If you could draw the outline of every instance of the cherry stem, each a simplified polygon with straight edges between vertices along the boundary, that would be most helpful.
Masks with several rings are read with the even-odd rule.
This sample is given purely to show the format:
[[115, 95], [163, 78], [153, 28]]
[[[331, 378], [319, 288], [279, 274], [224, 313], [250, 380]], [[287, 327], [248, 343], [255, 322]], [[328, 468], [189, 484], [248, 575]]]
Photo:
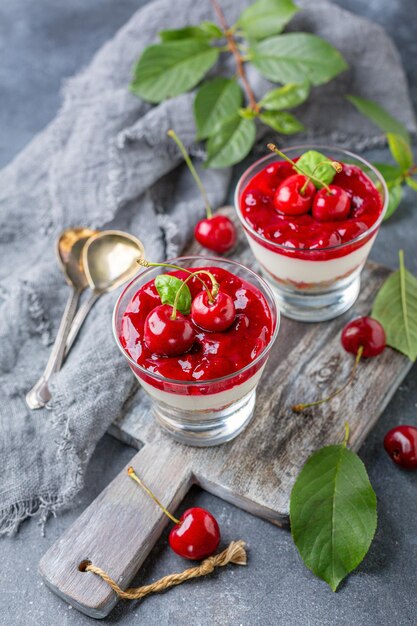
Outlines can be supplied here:
[[345, 422], [345, 434], [344, 439], [342, 445], [346, 448], [347, 446], [350, 434], [349, 422]]
[[219, 289], [219, 285], [215, 278], [213, 274], [208, 271], [204, 270], [199, 270], [190, 274], [181, 285], [176, 294], [173, 305], [173, 310], [171, 315], [171, 319], [174, 320], [176, 319], [177, 307], [180, 293], [183, 288], [188, 282], [190, 280], [195, 277], [198, 277], [198, 274], [204, 274], [210, 277], [212, 284], [212, 291], [210, 292], [206, 286], [206, 289], [210, 303], [213, 304], [218, 293]]
[[198, 174], [183, 143], [180, 139], [176, 134], [174, 130], [170, 129], [167, 133], [169, 137], [171, 137], [177, 145], [180, 150], [189, 169], [199, 189], [204, 201], [206, 212], [207, 218], [212, 218], [212, 209], [204, 186], [199, 175]]
[[[336, 173], [340, 173], [343, 169], [342, 164], [336, 161], [324, 160], [320, 162], [314, 167], [312, 174], [313, 177], [320, 166], [325, 165], [331, 166], [334, 169]], [[303, 196], [305, 192], [309, 181], [309, 179], [308, 178], [300, 191], [300, 192]], [[331, 191], [329, 187], [327, 192], [331, 194]]]
[[327, 397], [310, 403], [304, 403], [295, 405], [291, 408], [295, 412], [301, 412], [305, 409], [311, 407], [320, 405], [329, 401], [340, 394], [343, 390], [351, 384], [355, 376], [356, 370], [364, 351], [364, 346], [360, 345], [358, 349], [355, 360], [355, 362], [350, 375], [345, 384], [333, 393]]
[[137, 483], [154, 501], [162, 510], [169, 518], [172, 521], [177, 525], [181, 524], [180, 520], [176, 518], [164, 507], [160, 501], [137, 475], [134, 469], [130, 466], [127, 471], [129, 477]]
[[311, 174], [307, 174], [301, 167], [276, 147], [276, 145], [272, 143], [268, 143], [267, 146], [269, 150], [277, 154], [292, 165], [297, 170], [303, 175], [307, 178], [306, 182], [300, 191], [301, 194], [304, 195], [305, 189], [307, 186], [309, 181], [315, 181], [321, 185], [331, 194], [331, 190], [328, 185], [318, 178]]
[[248, 98], [250, 108], [256, 113], [259, 113], [260, 108], [256, 101], [254, 93], [246, 75], [243, 58], [239, 50], [239, 48], [234, 37], [234, 28], [229, 28], [223, 11], [217, 0], [210, 0], [214, 11], [216, 14], [220, 25], [226, 38], [228, 48], [232, 54], [235, 60], [237, 73], [241, 80]]
[[[155, 263], [148, 261], [145, 259], [137, 258], [136, 262], [143, 267], [164, 267], [181, 271], [183, 271], [189, 274], [194, 274], [186, 268], [174, 264], [164, 263]], [[209, 289], [202, 279], [198, 275], [196, 276], [201, 283], [203, 287], [206, 291], [210, 300], [212, 295]]]

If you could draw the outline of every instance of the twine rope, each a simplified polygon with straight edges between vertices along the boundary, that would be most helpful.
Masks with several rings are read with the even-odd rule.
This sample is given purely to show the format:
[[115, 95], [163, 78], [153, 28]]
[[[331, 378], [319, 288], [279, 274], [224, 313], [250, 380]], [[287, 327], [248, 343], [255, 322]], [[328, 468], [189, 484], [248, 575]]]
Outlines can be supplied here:
[[218, 554], [207, 558], [197, 566], [187, 569], [180, 573], [175, 573], [164, 577], [151, 584], [136, 588], [129, 588], [124, 592], [113, 579], [103, 570], [93, 564], [87, 564], [85, 571], [94, 573], [102, 578], [121, 599], [135, 600], [140, 599], [152, 593], [162, 592], [169, 588], [191, 579], [207, 575], [213, 572], [216, 567], [222, 567], [230, 563], [238, 565], [246, 565], [247, 561], [247, 555], [245, 549], [245, 542], [241, 540], [232, 543], [224, 550]]

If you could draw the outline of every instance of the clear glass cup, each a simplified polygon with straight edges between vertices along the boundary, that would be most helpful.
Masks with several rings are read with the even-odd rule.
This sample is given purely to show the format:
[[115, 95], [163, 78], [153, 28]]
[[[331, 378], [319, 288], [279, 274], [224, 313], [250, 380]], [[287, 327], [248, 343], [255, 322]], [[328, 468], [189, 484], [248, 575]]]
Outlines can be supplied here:
[[247, 185], [254, 176], [270, 163], [283, 160], [280, 156], [271, 153], [257, 161], [243, 173], [238, 182], [235, 193], [235, 207], [253, 253], [259, 265], [261, 273], [272, 286], [281, 312], [286, 317], [305, 322], [316, 322], [328, 320], [342, 314], [354, 304], [360, 291], [360, 275], [375, 239], [388, 206], [388, 191], [382, 175], [366, 160], [344, 149], [317, 145], [303, 145], [282, 150], [288, 157], [294, 159], [307, 150], [317, 150], [334, 160], [359, 166], [364, 173], [373, 181], [381, 196], [383, 208], [378, 220], [366, 231], [356, 238], [349, 242], [330, 247], [313, 250], [289, 247], [269, 240], [256, 232], [247, 222], [241, 212], [241, 197]]
[[226, 442], [236, 437], [247, 425], [253, 416], [256, 397], [256, 389], [279, 328], [279, 314], [273, 292], [267, 283], [254, 272], [239, 263], [225, 259], [193, 256], [177, 258], [166, 262], [188, 268], [214, 266], [220, 267], [242, 278], [262, 293], [269, 307], [273, 326], [270, 341], [251, 363], [231, 374], [210, 380], [194, 381], [172, 380], [144, 368], [134, 361], [125, 350], [120, 341], [121, 321], [124, 313], [133, 296], [143, 285], [163, 272], [170, 271], [166, 268], [148, 268], [138, 275], [124, 290], [116, 302], [113, 317], [113, 332], [117, 344], [127, 360], [135, 376], [152, 401], [153, 414], [161, 427], [179, 442], [199, 447], [212, 446]]

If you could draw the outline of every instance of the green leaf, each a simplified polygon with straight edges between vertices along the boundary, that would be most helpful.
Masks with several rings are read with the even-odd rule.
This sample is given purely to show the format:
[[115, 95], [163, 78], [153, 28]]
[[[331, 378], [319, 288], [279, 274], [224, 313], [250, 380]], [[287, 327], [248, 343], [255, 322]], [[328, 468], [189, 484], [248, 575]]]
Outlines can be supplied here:
[[256, 118], [257, 114], [254, 110], [249, 107], [243, 107], [245, 108], [240, 108], [238, 109], [238, 113], [243, 119], [247, 119], [251, 120]]
[[158, 103], [168, 98], [174, 97], [193, 88], [204, 76], [217, 60], [219, 55], [219, 49], [210, 46], [208, 42], [195, 39], [184, 39], [177, 41], [171, 41], [149, 46], [144, 51], [135, 68], [134, 78], [131, 84], [131, 91], [145, 100], [154, 103]]
[[374, 101], [351, 95], [345, 97], [357, 108], [360, 113], [369, 119], [385, 133], [394, 133], [400, 135], [409, 144], [409, 134], [406, 128], [403, 124], [393, 117], [382, 107]]
[[249, 51], [250, 58], [259, 71], [267, 78], [275, 82], [286, 83], [290, 82], [302, 83], [306, 81], [314, 85], [323, 84], [346, 69], [347, 65], [339, 51], [326, 41], [314, 35], [306, 33], [290, 33], [266, 39], [254, 45]]
[[304, 130], [303, 124], [288, 112], [282, 111], [266, 111], [259, 115], [260, 120], [278, 132], [282, 134], [290, 135]]
[[[331, 165], [331, 160], [323, 154], [314, 150], [310, 150], [301, 155], [296, 164], [297, 171], [302, 174], [313, 175], [328, 185], [331, 183], [336, 173], [335, 169]], [[323, 186], [314, 180], [312, 180], [317, 189]]]
[[237, 25], [241, 28], [248, 39], [262, 39], [280, 33], [293, 16], [300, 9], [290, 0], [260, 0], [250, 5], [242, 14], [237, 23]]
[[334, 592], [342, 580], [359, 565], [367, 553], [375, 533], [377, 521], [377, 502], [364, 465], [357, 455], [342, 445], [332, 445], [319, 450], [309, 458], [300, 473], [293, 487], [290, 500], [290, 512], [291, 530], [294, 541], [306, 566], [315, 574], [329, 584]]
[[208, 40], [216, 38], [221, 38], [224, 36], [222, 31], [215, 23], [206, 21], [197, 26], [188, 26], [180, 29], [164, 30], [159, 32], [160, 37], [163, 42], [176, 41], [186, 39], [206, 39]]
[[402, 172], [406, 172], [412, 167], [413, 163], [413, 156], [411, 148], [408, 142], [407, 142], [399, 135], [392, 133], [387, 133], [387, 138], [390, 151], [394, 159], [398, 164]]
[[412, 177], [408, 176], [409, 177], [406, 177], [405, 181], [408, 186], [415, 191], [417, 191], [417, 181], [415, 181]]
[[214, 133], [218, 125], [235, 114], [243, 102], [242, 91], [239, 85], [235, 79], [231, 79], [219, 77], [206, 82], [197, 92], [194, 103], [194, 114], [197, 130], [197, 139], [205, 139]]
[[387, 210], [384, 217], [384, 221], [390, 218], [397, 209], [402, 199], [403, 195], [403, 189], [400, 183], [388, 182], [389, 191], [388, 204]]
[[399, 254], [400, 264], [400, 269], [389, 276], [380, 289], [375, 299], [371, 315], [380, 322], [385, 329], [387, 344], [406, 355], [413, 361], [417, 358], [417, 279], [404, 267], [404, 256], [401, 250]]
[[206, 167], [215, 168], [223, 168], [240, 162], [250, 151], [254, 143], [256, 134], [256, 129], [254, 120], [244, 119], [237, 114], [219, 126], [215, 134], [210, 137], [207, 143], [207, 153], [208, 157], [205, 163]]
[[181, 291], [178, 297], [177, 304], [177, 310], [184, 314], [188, 314], [190, 312], [192, 299], [190, 290], [187, 284], [183, 281], [176, 277], [168, 274], [160, 274], [155, 279], [155, 287], [161, 299], [162, 304], [168, 304], [173, 306], [178, 291], [181, 287]]
[[280, 111], [286, 109], [295, 107], [307, 100], [310, 90], [309, 83], [305, 82], [301, 84], [293, 83], [289, 83], [279, 88], [267, 92], [259, 103], [262, 108], [268, 110]]
[[402, 173], [400, 167], [389, 164], [381, 163], [373, 163], [374, 167], [380, 172], [387, 183], [390, 182], [396, 181], [401, 178]]

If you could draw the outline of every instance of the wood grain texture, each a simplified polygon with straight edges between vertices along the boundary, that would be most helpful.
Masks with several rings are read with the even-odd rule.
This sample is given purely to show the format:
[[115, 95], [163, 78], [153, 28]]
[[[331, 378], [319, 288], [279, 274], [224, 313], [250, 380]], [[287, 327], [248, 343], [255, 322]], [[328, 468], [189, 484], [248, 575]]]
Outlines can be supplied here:
[[[279, 525], [287, 525], [290, 492], [295, 479], [308, 456], [317, 448], [343, 440], [345, 420], [350, 424], [350, 447], [357, 450], [410, 368], [411, 361], [389, 348], [376, 359], [362, 360], [354, 384], [345, 392], [328, 403], [296, 415], [291, 409], [292, 404], [310, 401], [326, 395], [346, 381], [354, 360], [341, 349], [340, 332], [345, 323], [356, 316], [369, 313], [375, 294], [389, 273], [386, 268], [368, 262], [363, 273], [361, 294], [355, 306], [340, 318], [320, 324], [304, 324], [282, 318], [280, 331], [259, 386], [254, 418], [246, 430], [234, 441], [214, 448], [202, 449], [186, 447], [173, 441], [159, 429], [152, 417], [149, 400], [140, 389], [127, 402], [125, 415], [112, 425], [110, 432], [127, 443], [142, 447], [131, 463], [139, 474], [173, 512], [193, 483], [250, 512]], [[167, 521], [149, 497], [138, 488], [123, 471], [100, 495], [44, 556], [40, 565], [41, 574], [47, 584], [68, 602], [91, 617], [105, 617], [117, 601], [115, 595], [95, 574], [79, 572], [78, 565], [85, 558], [107, 571], [123, 588], [127, 587], [161, 533]], [[256, 269], [256, 264], [242, 234], [232, 258]], [[201, 253], [201, 249], [194, 245], [186, 253]]]

